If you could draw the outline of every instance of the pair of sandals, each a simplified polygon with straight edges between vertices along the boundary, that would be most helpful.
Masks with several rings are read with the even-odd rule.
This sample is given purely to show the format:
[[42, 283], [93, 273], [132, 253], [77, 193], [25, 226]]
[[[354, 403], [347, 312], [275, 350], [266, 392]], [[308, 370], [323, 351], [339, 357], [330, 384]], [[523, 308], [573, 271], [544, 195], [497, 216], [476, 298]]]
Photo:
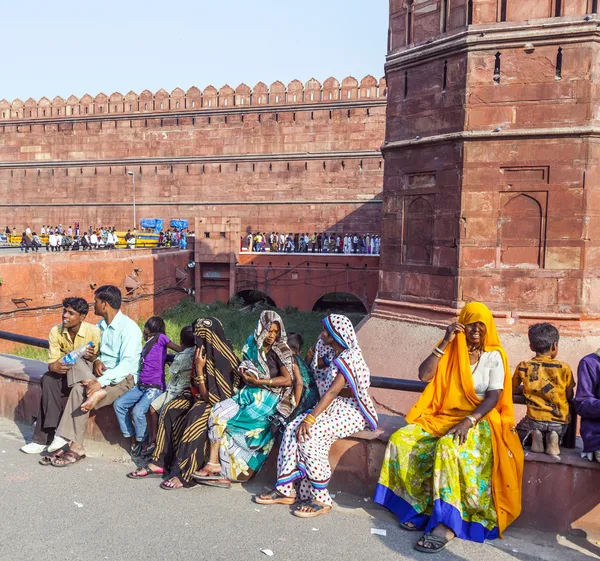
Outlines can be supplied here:
[[[435, 554], [444, 550], [453, 538], [448, 538], [434, 534], [429, 532], [423, 534], [414, 546], [414, 549], [422, 553], [431, 554]], [[399, 526], [403, 529], [410, 532], [417, 532], [422, 531], [414, 525], [400, 522]]]
[[64, 451], [62, 449], [43, 457], [39, 460], [39, 464], [43, 466], [50, 466], [61, 468], [71, 466], [86, 458], [86, 454], [79, 454], [71, 450]]
[[[329, 513], [331, 510], [331, 506], [325, 505], [322, 504], [313, 500], [308, 500], [300, 503], [299, 507], [293, 511], [293, 515], [300, 518], [313, 518], [317, 516]], [[286, 497], [275, 489], [267, 493], [255, 497], [255, 503], [263, 505], [272, 505], [276, 504], [291, 505], [296, 504], [296, 497]], [[311, 511], [302, 511], [303, 506], [311, 509]]]

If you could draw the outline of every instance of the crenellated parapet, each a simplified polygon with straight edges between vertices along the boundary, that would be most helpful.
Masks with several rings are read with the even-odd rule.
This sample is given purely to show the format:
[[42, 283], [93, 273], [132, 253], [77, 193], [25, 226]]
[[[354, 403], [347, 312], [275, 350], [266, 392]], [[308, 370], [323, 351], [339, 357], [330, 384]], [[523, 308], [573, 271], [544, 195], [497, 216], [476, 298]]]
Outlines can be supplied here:
[[139, 94], [131, 92], [124, 95], [116, 91], [109, 96], [101, 92], [94, 97], [88, 94], [81, 97], [71, 96], [65, 100], [61, 97], [55, 97], [52, 101], [45, 97], [37, 101], [31, 98], [24, 102], [17, 98], [11, 103], [4, 99], [0, 101], [0, 120], [64, 117], [109, 114], [160, 113], [247, 106], [270, 106], [342, 101], [373, 100], [387, 97], [387, 88], [385, 77], [379, 80], [369, 75], [359, 81], [352, 77], [347, 77], [340, 83], [337, 79], [330, 77], [323, 84], [312, 78], [305, 84], [295, 79], [286, 86], [280, 81], [275, 82], [269, 87], [261, 81], [252, 88], [243, 83], [234, 89], [225, 84], [218, 90], [210, 84], [203, 91], [196, 87], [190, 87], [187, 91], [177, 88], [170, 93], [162, 88], [155, 93], [145, 90]]

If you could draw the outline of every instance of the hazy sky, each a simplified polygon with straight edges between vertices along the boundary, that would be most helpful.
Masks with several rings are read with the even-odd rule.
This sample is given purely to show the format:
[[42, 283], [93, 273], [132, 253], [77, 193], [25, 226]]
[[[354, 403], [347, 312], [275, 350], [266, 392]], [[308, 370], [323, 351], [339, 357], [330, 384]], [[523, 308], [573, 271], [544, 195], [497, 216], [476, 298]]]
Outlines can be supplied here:
[[311, 76], [322, 82], [331, 75], [339, 79], [351, 75], [359, 80], [369, 73], [380, 79], [383, 73], [387, 35], [388, 0], [196, 0], [129, 0], [117, 2], [97, 2], [31, 0], [27, 3], [5, 2], [2, 7], [3, 30], [0, 36], [0, 50], [3, 54], [0, 75], [0, 99], [34, 98], [104, 93], [165, 89], [170, 92], [176, 87], [186, 89], [193, 85], [203, 88], [210, 84], [218, 88], [227, 83], [234, 88], [242, 82], [252, 86], [261, 81], [269, 84], [278, 79], [287, 84], [295, 77], [305, 83]]

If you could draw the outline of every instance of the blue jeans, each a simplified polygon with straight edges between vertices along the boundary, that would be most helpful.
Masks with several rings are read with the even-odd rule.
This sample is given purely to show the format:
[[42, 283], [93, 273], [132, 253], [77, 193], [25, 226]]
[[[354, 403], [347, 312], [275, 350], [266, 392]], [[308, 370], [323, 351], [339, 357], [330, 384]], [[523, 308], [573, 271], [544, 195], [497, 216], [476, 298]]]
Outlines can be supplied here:
[[[139, 442], [145, 441], [147, 426], [146, 414], [152, 401], [158, 397], [163, 391], [156, 388], [142, 388], [137, 385], [117, 399], [113, 405], [122, 433], [126, 437], [131, 437], [135, 433], [136, 440]], [[130, 416], [128, 411], [133, 407]]]

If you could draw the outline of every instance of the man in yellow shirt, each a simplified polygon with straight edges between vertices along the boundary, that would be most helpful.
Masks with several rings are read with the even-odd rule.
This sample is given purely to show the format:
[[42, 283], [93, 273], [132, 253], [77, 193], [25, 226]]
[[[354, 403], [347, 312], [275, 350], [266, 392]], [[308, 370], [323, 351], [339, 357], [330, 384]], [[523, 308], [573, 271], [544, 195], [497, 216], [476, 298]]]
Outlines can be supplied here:
[[44, 452], [53, 439], [73, 384], [69, 382], [69, 372], [72, 366], [64, 364], [63, 357], [72, 351], [93, 342], [97, 354], [100, 342], [100, 331], [98, 327], [84, 321], [89, 310], [88, 304], [83, 298], [71, 297], [63, 300], [62, 322], [51, 329], [49, 336], [48, 371], [41, 379], [41, 385], [42, 393], [32, 442], [22, 447], [21, 451], [30, 454], [38, 454]]

